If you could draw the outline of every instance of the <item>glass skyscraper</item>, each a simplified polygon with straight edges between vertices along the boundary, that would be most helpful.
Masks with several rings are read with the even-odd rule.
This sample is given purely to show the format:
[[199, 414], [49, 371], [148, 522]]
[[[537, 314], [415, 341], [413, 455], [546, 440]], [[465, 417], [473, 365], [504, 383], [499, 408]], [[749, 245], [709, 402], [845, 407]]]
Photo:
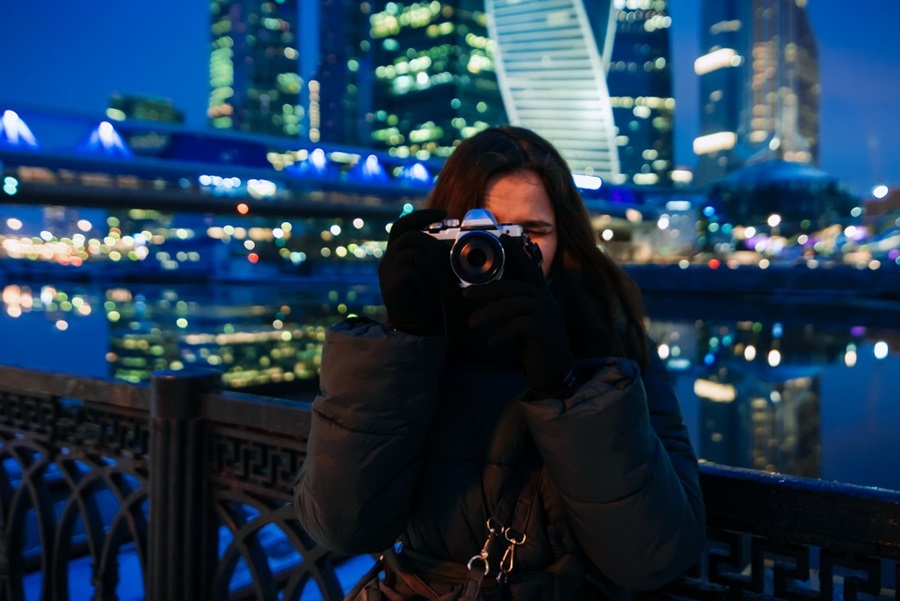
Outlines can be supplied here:
[[818, 162], [819, 132], [819, 79], [817, 45], [806, 11], [806, 0], [704, 0], [702, 19], [702, 47], [706, 53], [695, 61], [695, 72], [699, 75], [701, 112], [699, 137], [694, 140], [694, 151], [698, 156], [698, 183], [714, 182], [744, 164], [775, 158], [798, 163], [814, 164]]
[[616, 10], [611, 0], [486, 0], [485, 5], [490, 18], [490, 37], [496, 44], [496, 68], [505, 107], [511, 123], [520, 124], [538, 131], [557, 146], [574, 172], [593, 174], [615, 181], [619, 179], [620, 165], [606, 75], [616, 27]]
[[211, 0], [210, 95], [208, 113], [212, 126], [237, 131], [288, 136], [315, 142], [357, 143], [368, 135], [366, 116], [370, 109], [365, 99], [368, 73], [366, 32], [369, 4], [352, 0]]
[[407, 3], [380, 2], [370, 21], [370, 36], [375, 67], [372, 124], [372, 139], [376, 145], [389, 148], [400, 157], [415, 156], [423, 159], [448, 156], [459, 141], [469, 137], [488, 126], [505, 123], [507, 119], [498, 88], [493, 55], [494, 44], [488, 37], [484, 0], [451, 0]]
[[666, 0], [615, 0], [616, 14], [616, 30], [607, 79], [616, 131], [616, 141], [621, 171], [617, 183], [645, 185], [670, 185], [673, 166], [673, 121], [675, 102], [673, 95], [669, 34], [672, 18], [668, 16]]

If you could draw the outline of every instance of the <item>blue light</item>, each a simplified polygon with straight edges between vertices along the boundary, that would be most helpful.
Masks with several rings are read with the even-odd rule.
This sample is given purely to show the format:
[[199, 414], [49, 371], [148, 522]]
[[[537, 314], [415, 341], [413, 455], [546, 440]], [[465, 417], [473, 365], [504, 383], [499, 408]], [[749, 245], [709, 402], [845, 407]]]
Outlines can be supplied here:
[[20, 118], [18, 114], [11, 110], [5, 110], [0, 117], [0, 145], [7, 145], [20, 148], [30, 148], [35, 149], [40, 146], [33, 134], [24, 121]]
[[325, 151], [320, 148], [318, 148], [310, 152], [306, 158], [291, 165], [285, 171], [292, 174], [319, 177], [324, 177], [328, 175], [331, 163], [326, 155]]
[[715, 213], [715, 209], [711, 206], [706, 206], [703, 210], [703, 214], [707, 217], [711, 217], [716, 214]]
[[349, 170], [348, 175], [350, 179], [354, 181], [370, 183], [375, 182], [385, 182], [390, 179], [386, 171], [376, 156], [372, 154], [363, 161], [358, 162]]
[[104, 121], [94, 128], [90, 133], [77, 147], [79, 151], [90, 154], [100, 155], [111, 158], [133, 158], [133, 154], [131, 150], [110, 122]]
[[323, 171], [327, 166], [327, 158], [323, 149], [315, 149], [311, 154], [308, 160], [313, 168], [314, 168], [318, 171]]
[[433, 181], [433, 176], [424, 164], [420, 162], [415, 162], [417, 163], [403, 167], [400, 171], [398, 176], [401, 180], [419, 184], [431, 185]]
[[704, 364], [708, 366], [714, 365], [716, 357], [715, 359], [715, 355], [711, 353], [707, 353], [704, 357]]
[[775, 323], [772, 328], [772, 334], [773, 338], [781, 338], [783, 334], [783, 326], [779, 323]]

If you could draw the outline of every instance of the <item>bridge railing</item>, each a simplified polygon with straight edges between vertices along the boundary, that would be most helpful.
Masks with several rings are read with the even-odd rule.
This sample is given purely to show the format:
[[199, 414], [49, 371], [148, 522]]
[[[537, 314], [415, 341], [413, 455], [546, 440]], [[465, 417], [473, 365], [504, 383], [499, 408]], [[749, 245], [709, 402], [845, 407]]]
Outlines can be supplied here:
[[[295, 518], [291, 506], [291, 483], [305, 455], [310, 407], [304, 403], [218, 391], [218, 376], [211, 373], [158, 372], [146, 386], [0, 367], [0, 600], [45, 599], [230, 599], [319, 599], [338, 601], [372, 562], [372, 557], [344, 557], [326, 551], [312, 541]], [[703, 559], [694, 569], [657, 595], [691, 599], [775, 598], [788, 600], [880, 598], [900, 600], [900, 493], [703, 464], [702, 481], [708, 509], [708, 543]]]

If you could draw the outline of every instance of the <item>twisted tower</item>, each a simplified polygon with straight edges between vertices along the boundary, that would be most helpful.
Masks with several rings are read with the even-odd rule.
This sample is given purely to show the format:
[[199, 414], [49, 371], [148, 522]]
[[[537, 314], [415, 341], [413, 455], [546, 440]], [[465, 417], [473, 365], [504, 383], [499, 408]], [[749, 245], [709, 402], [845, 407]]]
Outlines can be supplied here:
[[620, 168], [615, 139], [616, 135], [606, 77], [616, 24], [613, 0], [486, 0], [490, 37], [496, 44], [494, 54], [497, 77], [510, 123], [532, 128], [549, 140], [560, 150], [575, 173], [591, 173], [606, 178], [617, 178]]

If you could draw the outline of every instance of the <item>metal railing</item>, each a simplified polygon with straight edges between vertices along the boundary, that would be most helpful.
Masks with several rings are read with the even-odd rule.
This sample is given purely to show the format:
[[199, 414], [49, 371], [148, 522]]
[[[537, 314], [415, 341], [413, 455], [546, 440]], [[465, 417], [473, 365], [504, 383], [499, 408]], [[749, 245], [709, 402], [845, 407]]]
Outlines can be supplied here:
[[[310, 539], [294, 516], [291, 504], [291, 485], [305, 454], [309, 417], [308, 403], [217, 391], [218, 374], [171, 372], [154, 374], [149, 387], [0, 367], [0, 601], [30, 599], [275, 600], [319, 599], [338, 601], [372, 562], [372, 557], [346, 557], [327, 552]], [[785, 600], [881, 598], [900, 600], [900, 493], [703, 464], [702, 481], [708, 512], [708, 543], [702, 562], [656, 596], [692, 599], [776, 598]]]

